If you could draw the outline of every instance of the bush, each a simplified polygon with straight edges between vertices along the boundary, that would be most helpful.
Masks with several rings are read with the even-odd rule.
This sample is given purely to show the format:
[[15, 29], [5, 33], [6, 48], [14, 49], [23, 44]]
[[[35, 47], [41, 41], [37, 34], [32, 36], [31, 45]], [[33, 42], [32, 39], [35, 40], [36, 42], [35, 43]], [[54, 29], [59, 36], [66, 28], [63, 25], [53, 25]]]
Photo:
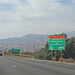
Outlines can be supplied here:
[[34, 56], [35, 58], [40, 59], [45, 59], [50, 60], [51, 59], [51, 55], [49, 51], [50, 50], [47, 50], [43, 48], [43, 50], [42, 48], [39, 52], [38, 50], [37, 52]]
[[[59, 61], [61, 61], [61, 57], [60, 56]], [[62, 58], [62, 63], [64, 60], [64, 58]]]
[[56, 61], [56, 57], [53, 57], [52, 60], [55, 61]]
[[[62, 58], [62, 61], [68, 63], [75, 63], [75, 60], [71, 58], [67, 59]], [[61, 58], [58, 60], [61, 61]]]
[[63, 62], [71, 63], [75, 63], [75, 60], [71, 58], [67, 59], [64, 59]]

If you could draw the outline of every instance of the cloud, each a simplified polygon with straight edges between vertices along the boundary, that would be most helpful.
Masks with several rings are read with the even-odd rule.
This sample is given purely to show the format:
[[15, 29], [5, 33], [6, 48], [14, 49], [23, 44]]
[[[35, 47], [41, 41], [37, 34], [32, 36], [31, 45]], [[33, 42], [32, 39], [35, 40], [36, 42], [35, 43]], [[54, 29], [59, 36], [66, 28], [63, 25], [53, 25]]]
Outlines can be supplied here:
[[75, 3], [75, 0], [72, 0], [72, 3]]
[[[70, 2], [70, 0], [68, 3], [68, 0], [66, 2], [66, 4], [64, 4], [65, 2], [65, 0], [63, 0], [63, 3], [62, 0], [0, 0], [0, 4], [3, 4], [0, 7], [1, 8], [0, 11], [0, 32], [2, 32], [6, 33], [6, 31], [1, 31], [7, 29], [7, 33], [13, 35], [11, 36], [15, 36], [27, 33], [41, 33], [46, 34], [50, 32], [52, 33], [62, 31], [60, 32], [65, 31], [69, 31], [74, 30], [75, 20], [75, 4]], [[74, 2], [74, 1], [75, 0], [71, 1]], [[9, 34], [8, 38], [10, 36]], [[13, 30], [14, 28], [14, 32]]]
[[65, 5], [65, 6], [61, 4], [62, 3], [58, 0], [25, 0], [26, 2], [26, 4], [24, 4], [19, 0], [0, 0], [0, 2], [7, 3], [15, 4], [14, 6], [13, 4], [12, 10], [8, 11], [6, 9], [6, 12], [2, 12], [1, 10], [1, 14], [3, 14], [0, 16], [5, 17], [6, 20], [10, 22], [21, 22], [29, 20], [30, 21], [31, 20], [44, 19], [44, 18], [48, 19], [53, 18], [53, 19], [59, 17], [59, 14], [62, 18], [63, 16], [62, 15], [64, 14], [66, 16], [64, 13], [67, 13], [67, 9], [70, 13], [70, 10], [73, 8], [70, 6]]
[[52, 8], [56, 8], [59, 4], [57, 1], [59, 0], [28, 0], [28, 2], [31, 6], [33, 9], [38, 10], [43, 9], [41, 10], [46, 9], [47, 9], [51, 7]]
[[21, 2], [18, 0], [0, 0], [0, 3], [6, 3], [17, 4]]
[[[21, 3], [20, 2], [19, 0], [6, 0], [6, 1], [0, 1], [0, 2], [2, 2], [2, 3], [11, 3], [11, 4], [15, 4], [12, 9], [14, 10], [12, 12], [11, 11], [10, 12], [9, 11], [8, 12], [6, 11], [6, 13], [5, 16], [7, 16], [8, 15], [8, 18], [7, 19], [13, 21], [13, 20], [17, 20], [19, 21], [24, 19], [28, 19], [28, 18], [31, 19], [32, 18], [44, 17], [45, 16], [46, 17], [47, 15], [46, 15], [48, 11], [53, 10], [53, 9], [57, 9], [60, 6], [60, 3], [57, 2], [55, 2], [56, 0], [52, 0], [50, 1], [50, 0], [42, 0], [40, 1], [40, 0], [27, 0], [27, 4], [24, 5], [24, 4]], [[7, 13], [9, 13], [9, 14], [7, 14]], [[5, 12], [4, 13], [5, 13]], [[6, 15], [7, 14], [7, 15]]]

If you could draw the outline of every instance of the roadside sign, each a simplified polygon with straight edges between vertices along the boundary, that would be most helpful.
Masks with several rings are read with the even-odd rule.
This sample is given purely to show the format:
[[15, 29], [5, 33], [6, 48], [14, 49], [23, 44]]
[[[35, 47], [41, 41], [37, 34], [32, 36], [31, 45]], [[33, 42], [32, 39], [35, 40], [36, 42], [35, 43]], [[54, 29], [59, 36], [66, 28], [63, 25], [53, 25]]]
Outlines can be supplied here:
[[6, 52], [6, 50], [3, 51]]
[[11, 49], [11, 52], [15, 53], [13, 52], [17, 53], [15, 52], [20, 52], [20, 49]]
[[49, 50], [65, 50], [65, 35], [49, 35]]

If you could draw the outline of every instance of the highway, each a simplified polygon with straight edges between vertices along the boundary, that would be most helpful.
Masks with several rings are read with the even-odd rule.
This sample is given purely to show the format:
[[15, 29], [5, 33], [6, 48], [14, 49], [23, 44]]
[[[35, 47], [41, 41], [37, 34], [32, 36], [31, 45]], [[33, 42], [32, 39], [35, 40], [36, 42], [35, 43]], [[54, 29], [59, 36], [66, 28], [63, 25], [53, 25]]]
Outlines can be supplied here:
[[75, 64], [70, 64], [60, 63], [52, 62], [37, 60], [33, 59], [23, 58], [11, 56], [0, 56], [0, 75], [75, 75]]

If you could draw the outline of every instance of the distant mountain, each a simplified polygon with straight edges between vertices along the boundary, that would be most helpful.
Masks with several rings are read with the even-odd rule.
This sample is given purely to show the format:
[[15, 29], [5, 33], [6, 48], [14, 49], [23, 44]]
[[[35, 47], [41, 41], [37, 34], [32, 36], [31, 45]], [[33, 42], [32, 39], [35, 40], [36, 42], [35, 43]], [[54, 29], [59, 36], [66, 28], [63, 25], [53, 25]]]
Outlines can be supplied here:
[[29, 34], [22, 37], [18, 38], [12, 38], [4, 39], [0, 40], [0, 48], [2, 49], [3, 47], [3, 51], [5, 49], [9, 50], [13, 48], [19, 48], [24, 51], [30, 51], [39, 50], [40, 48], [44, 48], [45, 44], [48, 40], [48, 35], [32, 34]]
[[75, 37], [75, 31], [71, 31], [73, 32], [66, 32], [66, 35], [67, 33], [68, 38]]
[[29, 34], [24, 36], [21, 38], [28, 39], [34, 41], [38, 40], [41, 41], [46, 41], [44, 42], [48, 41], [48, 35], [35, 34]]
[[[5, 50], [3, 49], [9, 50], [13, 48], [20, 48], [22, 52], [23, 51], [36, 51], [41, 49], [39, 48], [44, 48], [45, 45], [48, 40], [48, 35], [34, 34], [29, 34], [22, 37], [18, 38], [17, 37], [5, 39], [0, 40], [0, 49], [1, 49]], [[68, 35], [68, 38], [75, 37], [75, 31], [71, 31], [73, 32], [69, 32], [65, 33]]]

